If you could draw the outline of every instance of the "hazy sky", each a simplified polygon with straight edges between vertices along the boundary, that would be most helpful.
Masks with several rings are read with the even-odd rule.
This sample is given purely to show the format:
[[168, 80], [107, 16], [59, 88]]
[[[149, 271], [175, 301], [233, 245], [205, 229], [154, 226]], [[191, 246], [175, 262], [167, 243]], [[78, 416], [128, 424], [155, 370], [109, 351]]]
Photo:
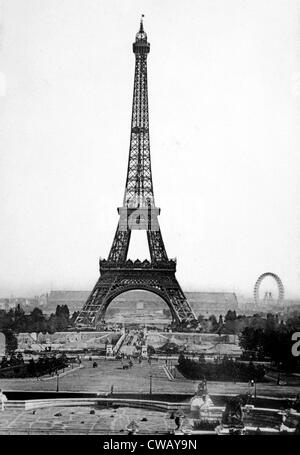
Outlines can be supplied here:
[[[0, 71], [0, 295], [36, 294], [53, 289], [91, 289], [98, 277], [98, 259], [108, 255], [118, 220], [116, 208], [122, 204], [127, 166], [134, 68], [132, 46], [142, 13], [151, 48], [148, 61], [151, 153], [156, 206], [161, 207], [160, 225], [169, 257], [177, 257], [178, 267], [177, 276], [184, 290], [218, 290], [242, 292], [251, 295], [255, 281], [262, 272], [273, 271], [281, 277], [288, 297], [300, 296], [300, 2], [293, 0], [43, 0], [3, 0], [1, 4]], [[130, 257], [144, 259], [146, 248], [146, 233], [133, 232]]]

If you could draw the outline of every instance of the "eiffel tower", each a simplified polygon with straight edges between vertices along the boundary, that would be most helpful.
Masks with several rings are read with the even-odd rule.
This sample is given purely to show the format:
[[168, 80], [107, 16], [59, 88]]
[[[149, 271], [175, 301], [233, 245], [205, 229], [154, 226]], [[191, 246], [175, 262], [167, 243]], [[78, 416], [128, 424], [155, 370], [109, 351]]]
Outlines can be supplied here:
[[[154, 293], [161, 297], [167, 304], [172, 316], [172, 327], [180, 330], [197, 327], [197, 320], [175, 276], [176, 268], [176, 260], [168, 259], [157, 217], [160, 213], [160, 209], [155, 206], [152, 178], [150, 152], [148, 98], [147, 75], [147, 56], [150, 50], [150, 45], [147, 41], [147, 36], [144, 30], [142, 16], [140, 27], [133, 45], [133, 51], [135, 55], [135, 69], [131, 127], [128, 167], [123, 206], [118, 208], [119, 220], [111, 249], [107, 260], [100, 258], [100, 277], [75, 321], [77, 329], [94, 328], [103, 321], [106, 310], [111, 301], [121, 293], [132, 290], [146, 290]], [[127, 256], [132, 230], [146, 230], [151, 260], [138, 261], [131, 261]]]

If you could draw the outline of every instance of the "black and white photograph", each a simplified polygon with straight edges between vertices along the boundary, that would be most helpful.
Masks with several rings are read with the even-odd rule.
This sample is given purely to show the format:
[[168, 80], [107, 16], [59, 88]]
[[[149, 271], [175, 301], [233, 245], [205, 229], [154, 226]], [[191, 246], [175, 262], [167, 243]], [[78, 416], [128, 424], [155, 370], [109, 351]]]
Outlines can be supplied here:
[[7, 436], [47, 440], [59, 436], [65, 439], [94, 437], [100, 452], [145, 453], [166, 449], [199, 453], [202, 441], [223, 436], [267, 436], [294, 437], [300, 434], [300, 0], [0, 0], [0, 445]]

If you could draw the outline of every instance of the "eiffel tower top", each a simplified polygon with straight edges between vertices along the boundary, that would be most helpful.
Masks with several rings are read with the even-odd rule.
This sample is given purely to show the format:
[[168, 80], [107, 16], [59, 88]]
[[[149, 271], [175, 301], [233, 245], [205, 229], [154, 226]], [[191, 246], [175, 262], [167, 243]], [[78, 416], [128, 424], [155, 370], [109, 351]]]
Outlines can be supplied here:
[[144, 15], [142, 15], [140, 22], [140, 27], [138, 32], [136, 35], [136, 40], [134, 44], [133, 42], [133, 52], [136, 53], [149, 53], [150, 51], [150, 45], [147, 41], [147, 35], [145, 31], [144, 30], [143, 21]]

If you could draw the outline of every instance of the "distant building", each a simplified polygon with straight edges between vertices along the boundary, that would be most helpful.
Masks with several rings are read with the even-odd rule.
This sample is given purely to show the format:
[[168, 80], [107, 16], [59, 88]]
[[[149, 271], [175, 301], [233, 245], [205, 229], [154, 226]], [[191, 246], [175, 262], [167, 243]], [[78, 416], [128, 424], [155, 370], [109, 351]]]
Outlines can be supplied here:
[[55, 312], [57, 305], [67, 305], [71, 313], [75, 311], [81, 310], [89, 295], [89, 291], [61, 291], [51, 291], [47, 296], [47, 302], [43, 311], [46, 313], [50, 313]]
[[7, 298], [1, 298], [0, 301], [0, 310], [6, 310], [6, 312], [9, 308], [9, 299]]
[[191, 306], [195, 313], [196, 317], [202, 315], [205, 317], [209, 317], [210, 315], [214, 315], [217, 317], [220, 315], [225, 315], [229, 310], [234, 311], [238, 311], [238, 301], [235, 293], [225, 292], [197, 292], [193, 293], [186, 293], [187, 298]]
[[[197, 316], [202, 315], [207, 317], [213, 314], [217, 316], [226, 314], [228, 310], [238, 310], [238, 301], [235, 293], [225, 292], [187, 292], [186, 295], [196, 315]], [[146, 312], [166, 308], [166, 304], [159, 297], [152, 293], [141, 291], [131, 291], [130, 294], [125, 293], [120, 295], [112, 302], [113, 306], [108, 308], [108, 314], [114, 309], [114, 313], [119, 311], [124, 314], [128, 312], [144, 310]], [[89, 291], [51, 291], [47, 296], [47, 302], [42, 311], [50, 313], [55, 311], [57, 305], [68, 305], [69, 309], [71, 313], [80, 310], [88, 297]]]
[[[18, 298], [0, 299], [0, 309], [14, 308], [19, 303], [27, 314], [35, 307], [40, 307], [45, 314], [53, 313], [58, 305], [67, 305], [69, 309], [70, 313], [81, 310], [89, 295], [89, 291], [70, 291], [58, 290], [32, 298]], [[131, 313], [140, 317], [142, 312], [148, 313], [158, 316], [158, 312], [168, 308], [165, 302], [159, 297], [152, 293], [143, 291], [130, 291], [130, 293], [121, 294], [108, 306], [107, 315], [122, 314], [129, 317]], [[217, 317], [220, 315], [224, 315], [230, 310], [234, 311], [243, 310], [239, 307], [236, 294], [228, 292], [186, 292], [186, 296], [197, 317], [201, 315], [208, 317], [213, 314]], [[253, 304], [251, 308], [253, 313]]]
[[286, 305], [284, 309], [284, 314], [288, 315], [289, 316], [293, 315], [300, 314], [300, 301], [288, 301], [290, 302], [286, 302], [285, 301]]

